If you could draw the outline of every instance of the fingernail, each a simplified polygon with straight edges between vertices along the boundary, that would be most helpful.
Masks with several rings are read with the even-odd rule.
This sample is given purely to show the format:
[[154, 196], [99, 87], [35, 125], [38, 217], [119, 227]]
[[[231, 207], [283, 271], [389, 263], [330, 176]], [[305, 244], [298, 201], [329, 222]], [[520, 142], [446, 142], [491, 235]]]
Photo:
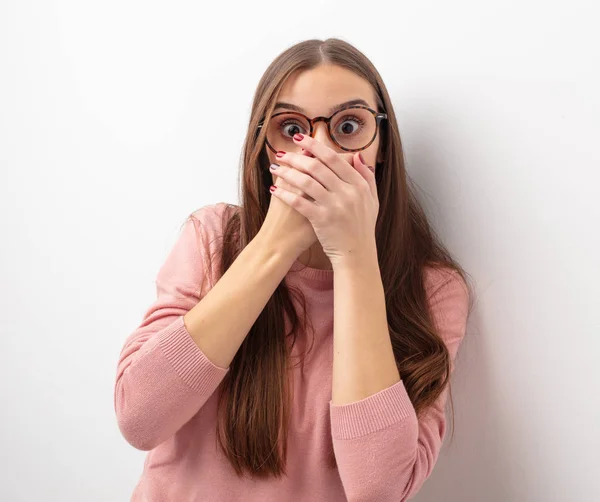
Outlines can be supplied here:
[[276, 185], [271, 185], [270, 187], [270, 191], [271, 193], [274, 192], [275, 188], [276, 190]]
[[279, 164], [274, 163], [270, 165], [270, 168], [273, 170], [277, 169], [279, 166]]
[[284, 151], [278, 151], [276, 154], [277, 157], [283, 157], [281, 156], [285, 155], [286, 152]]

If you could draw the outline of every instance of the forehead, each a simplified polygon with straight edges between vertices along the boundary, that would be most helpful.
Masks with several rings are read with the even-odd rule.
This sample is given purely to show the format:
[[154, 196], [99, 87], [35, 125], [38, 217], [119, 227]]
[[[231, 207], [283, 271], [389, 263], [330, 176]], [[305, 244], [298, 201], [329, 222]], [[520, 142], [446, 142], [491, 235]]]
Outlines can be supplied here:
[[301, 107], [310, 115], [323, 115], [334, 105], [353, 99], [363, 98], [371, 108], [376, 109], [375, 91], [368, 81], [350, 70], [334, 65], [321, 65], [309, 70], [299, 70], [291, 74], [286, 80], [279, 94], [277, 101], [292, 103]]

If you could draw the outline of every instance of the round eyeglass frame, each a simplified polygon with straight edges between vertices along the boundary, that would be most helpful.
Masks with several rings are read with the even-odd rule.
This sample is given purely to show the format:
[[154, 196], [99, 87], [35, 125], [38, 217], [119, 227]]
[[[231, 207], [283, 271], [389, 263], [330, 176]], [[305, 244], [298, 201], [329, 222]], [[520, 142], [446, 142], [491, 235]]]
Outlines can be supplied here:
[[[324, 121], [327, 125], [327, 129], [330, 139], [340, 148], [345, 151], [352, 152], [361, 151], [369, 147], [376, 138], [380, 128], [380, 124], [382, 120], [387, 119], [387, 114], [383, 112], [378, 112], [367, 106], [361, 105], [354, 105], [340, 109], [329, 117], [319, 116], [312, 119], [299, 112], [291, 111], [285, 111], [274, 114], [269, 120], [277, 116], [285, 114], [290, 114], [297, 115], [306, 119], [310, 126], [309, 136], [313, 137], [314, 130], [314, 124], [319, 121]], [[333, 136], [331, 130], [331, 122], [334, 116], [350, 109], [354, 109], [356, 108], [365, 109], [372, 113], [376, 120], [376, 125], [375, 132], [372, 139], [363, 147], [355, 149], [346, 148], [339, 144]], [[266, 137], [265, 138], [265, 142], [269, 149], [275, 153], [278, 152], [271, 146]], [[264, 126], [264, 120], [262, 120], [257, 127], [259, 129]]]

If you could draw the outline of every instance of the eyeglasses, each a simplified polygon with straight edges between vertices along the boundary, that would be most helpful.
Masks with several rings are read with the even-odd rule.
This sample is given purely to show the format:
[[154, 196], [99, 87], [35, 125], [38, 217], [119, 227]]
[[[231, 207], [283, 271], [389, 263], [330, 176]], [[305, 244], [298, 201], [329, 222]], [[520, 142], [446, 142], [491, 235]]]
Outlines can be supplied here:
[[[284, 111], [271, 116], [267, 125], [266, 140], [267, 146], [275, 153], [280, 150], [288, 152], [300, 151], [302, 146], [295, 144], [292, 138], [296, 133], [308, 134], [313, 138], [315, 122], [324, 121], [327, 125], [327, 130], [332, 141], [344, 151], [354, 152], [366, 149], [372, 144], [376, 137], [381, 121], [387, 118], [387, 114], [378, 112], [366, 106], [360, 105], [355, 105], [339, 110], [329, 117], [320, 116], [311, 119], [299, 112]], [[264, 119], [258, 125], [259, 129], [265, 126]]]

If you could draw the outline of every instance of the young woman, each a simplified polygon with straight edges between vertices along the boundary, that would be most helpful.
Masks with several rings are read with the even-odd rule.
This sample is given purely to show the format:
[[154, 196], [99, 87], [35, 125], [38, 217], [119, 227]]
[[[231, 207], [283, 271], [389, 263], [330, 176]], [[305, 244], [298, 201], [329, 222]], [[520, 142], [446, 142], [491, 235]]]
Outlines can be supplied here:
[[396, 118], [387, 90], [372, 63], [352, 45], [338, 39], [304, 41], [283, 52], [269, 67], [258, 85], [252, 108], [242, 165], [242, 204], [238, 206], [222, 203], [207, 205], [189, 214], [177, 241], [156, 277], [157, 297], [138, 326], [126, 340], [119, 359], [115, 387], [115, 410], [122, 435], [137, 449], [149, 451], [132, 501], [403, 501], [414, 496], [434, 469], [446, 432], [445, 408], [455, 359], [471, 307], [465, 273], [435, 236], [409, 185]]

